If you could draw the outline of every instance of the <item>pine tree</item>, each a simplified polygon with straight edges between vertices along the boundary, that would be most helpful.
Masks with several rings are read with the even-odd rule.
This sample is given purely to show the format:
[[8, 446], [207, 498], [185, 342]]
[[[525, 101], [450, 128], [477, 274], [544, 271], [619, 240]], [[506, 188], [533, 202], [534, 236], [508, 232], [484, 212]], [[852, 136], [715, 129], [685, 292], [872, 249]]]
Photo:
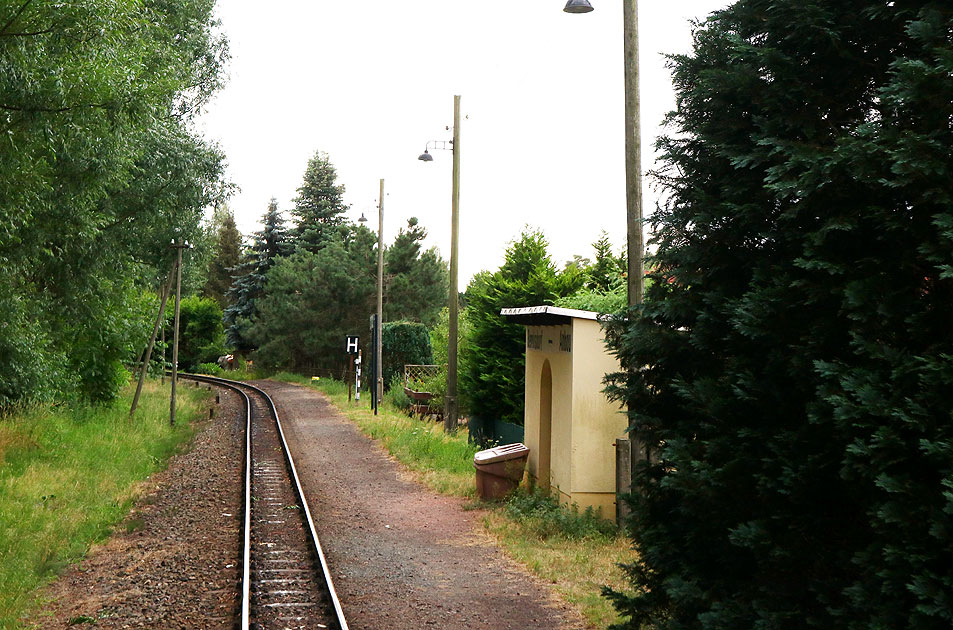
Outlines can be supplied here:
[[421, 322], [429, 326], [438, 322], [440, 310], [447, 300], [449, 276], [447, 266], [434, 248], [421, 252], [421, 244], [427, 235], [426, 229], [419, 225], [416, 217], [410, 217], [406, 229], [401, 229], [392, 244], [385, 252], [385, 272], [384, 317], [385, 321], [403, 320]]
[[668, 119], [675, 133], [658, 141], [666, 167], [658, 174], [670, 197], [653, 219], [657, 254], [645, 305], [610, 327], [610, 340], [626, 371], [611, 378], [610, 392], [628, 404], [633, 430], [655, 455], [636, 472], [631, 530], [640, 561], [627, 567], [633, 590], [610, 595], [628, 620], [619, 627], [673, 629], [703, 628], [948, 629], [953, 626], [953, 425], [949, 392], [953, 390], [953, 127], [953, 8], [947, 1], [743, 0], [715, 14], [695, 31], [693, 54], [672, 58], [678, 109]]
[[254, 345], [246, 334], [257, 313], [255, 302], [263, 295], [266, 275], [278, 257], [289, 254], [290, 245], [276, 198], [272, 198], [262, 219], [263, 229], [255, 233], [253, 245], [241, 263], [232, 269], [233, 282], [225, 297], [232, 302], [225, 310], [223, 319], [226, 329], [226, 344], [237, 352], [246, 353], [254, 349]]
[[296, 225], [292, 232], [295, 249], [302, 249], [315, 253], [325, 246], [332, 239], [344, 238], [340, 230], [346, 221], [345, 212], [348, 206], [343, 202], [344, 186], [337, 183], [336, 171], [327, 154], [318, 150], [309, 162], [291, 212], [296, 219]]

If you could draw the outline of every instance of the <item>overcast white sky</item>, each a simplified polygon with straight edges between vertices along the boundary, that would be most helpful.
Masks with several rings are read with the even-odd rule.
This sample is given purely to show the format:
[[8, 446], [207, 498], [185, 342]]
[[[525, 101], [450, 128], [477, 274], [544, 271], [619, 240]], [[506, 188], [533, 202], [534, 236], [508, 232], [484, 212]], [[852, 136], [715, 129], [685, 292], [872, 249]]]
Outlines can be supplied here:
[[[454, 94], [462, 95], [461, 155], [460, 290], [475, 272], [499, 268], [508, 243], [527, 225], [543, 230], [558, 266], [577, 254], [589, 256], [601, 230], [606, 230], [618, 250], [625, 242], [622, 11], [619, 0], [591, 0], [596, 11], [581, 16], [563, 13], [564, 0], [531, 0], [518, 2], [351, 0], [273, 0], [267, 3], [219, 0], [217, 11], [231, 45], [230, 79], [201, 122], [208, 137], [218, 141], [226, 152], [231, 180], [241, 188], [230, 204], [242, 233], [254, 232], [271, 196], [277, 197], [281, 210], [290, 210], [309, 158], [318, 150], [327, 152], [336, 168], [354, 219], [365, 213], [376, 230], [379, 180], [385, 178], [384, 239], [388, 244], [410, 216], [416, 216], [429, 233], [427, 246], [434, 245], [449, 259], [451, 178], [451, 152], [433, 150], [433, 163], [416, 160], [428, 140], [450, 140]], [[671, 82], [661, 54], [690, 50], [691, 22], [727, 5], [729, 0], [643, 0], [639, 5], [644, 171], [653, 167], [654, 141], [664, 114], [674, 106]], [[646, 213], [655, 207], [655, 193], [645, 185]]]

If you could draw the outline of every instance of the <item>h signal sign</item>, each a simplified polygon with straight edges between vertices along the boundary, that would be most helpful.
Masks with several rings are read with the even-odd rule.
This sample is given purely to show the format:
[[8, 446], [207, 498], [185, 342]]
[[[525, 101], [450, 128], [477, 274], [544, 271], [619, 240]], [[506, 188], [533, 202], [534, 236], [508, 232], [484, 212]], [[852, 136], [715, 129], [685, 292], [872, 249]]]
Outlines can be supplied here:
[[350, 334], [347, 338], [346, 352], [349, 354], [358, 354], [359, 336], [350, 336]]

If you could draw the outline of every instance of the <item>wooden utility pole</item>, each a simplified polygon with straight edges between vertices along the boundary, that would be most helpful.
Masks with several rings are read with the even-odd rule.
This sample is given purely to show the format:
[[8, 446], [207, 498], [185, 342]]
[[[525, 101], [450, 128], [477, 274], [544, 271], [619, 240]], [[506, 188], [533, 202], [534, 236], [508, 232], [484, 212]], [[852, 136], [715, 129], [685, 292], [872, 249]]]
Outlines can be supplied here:
[[452, 432], [456, 430], [458, 417], [457, 394], [457, 359], [458, 337], [458, 267], [459, 203], [460, 153], [460, 111], [461, 95], [454, 95], [453, 143], [452, 152], [453, 159], [452, 174], [452, 197], [450, 275], [448, 355], [447, 390], [446, 398], [445, 431]]
[[[143, 360], [136, 391], [133, 400], [130, 411], [130, 418], [132, 418], [137, 407], [150, 362], [152, 352], [158, 331], [161, 324], [168, 296], [170, 292], [172, 279], [176, 268], [174, 264], [161, 290], [161, 294], [159, 311], [155, 323]], [[164, 371], [164, 361], [163, 363], [163, 373]]]
[[642, 226], [643, 219], [642, 198], [641, 149], [639, 73], [638, 0], [623, 0], [624, 50], [625, 118], [625, 138], [627, 229], [628, 303], [629, 307], [640, 305], [643, 300], [644, 272], [643, 252], [644, 248]]
[[378, 244], [377, 297], [377, 320], [375, 364], [376, 368], [375, 381], [376, 395], [375, 416], [380, 403], [383, 393], [382, 370], [382, 330], [383, 320], [382, 316], [383, 300], [383, 232], [384, 200], [384, 179], [380, 179]]
[[179, 337], [180, 308], [181, 296], [182, 249], [191, 248], [191, 245], [187, 241], [177, 244], [173, 241], [171, 247], [176, 249], [176, 290], [174, 314], [173, 349], [171, 386], [170, 409], [170, 425], [175, 426], [176, 410], [176, 395]]
[[[638, 12], [638, 0], [623, 0], [624, 57], [625, 112], [626, 199], [627, 209], [627, 289], [629, 309], [643, 303], [644, 280], [644, 257], [641, 156], [641, 129]], [[631, 465], [632, 473], [636, 470], [637, 462], [648, 460], [650, 456], [648, 447], [637, 436], [634, 430], [630, 433]], [[633, 410], [629, 409], [630, 421]]]

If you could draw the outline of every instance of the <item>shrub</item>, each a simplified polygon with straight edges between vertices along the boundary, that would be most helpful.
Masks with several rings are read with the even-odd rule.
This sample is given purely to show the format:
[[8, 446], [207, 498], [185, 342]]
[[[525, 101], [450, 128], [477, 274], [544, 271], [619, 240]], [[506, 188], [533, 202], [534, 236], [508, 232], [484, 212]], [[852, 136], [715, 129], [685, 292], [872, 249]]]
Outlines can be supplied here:
[[224, 375], [224, 370], [216, 363], [206, 362], [198, 365], [194, 373], [216, 376]]
[[460, 373], [461, 386], [467, 390], [470, 397], [470, 409], [473, 414], [499, 419], [522, 426], [524, 420], [523, 408], [525, 336], [524, 327], [500, 315], [501, 308], [534, 306], [550, 304], [555, 298], [575, 292], [582, 284], [582, 275], [573, 267], [562, 273], [558, 272], [547, 251], [547, 242], [539, 231], [526, 231], [507, 250], [504, 265], [494, 274], [483, 272], [475, 276], [467, 290], [467, 311], [473, 337], [467, 340], [471, 355], [465, 370]]
[[553, 494], [538, 488], [527, 491], [518, 491], [511, 495], [507, 501], [505, 510], [508, 516], [528, 527], [535, 535], [542, 539], [557, 537], [576, 540], [584, 538], [607, 538], [615, 535], [618, 527], [612, 522], [604, 519], [593, 510], [591, 506], [581, 513], [576, 505], [568, 506], [560, 504], [558, 500]]
[[401, 411], [405, 411], [410, 408], [410, 400], [404, 392], [404, 388], [403, 384], [397, 382], [391, 384], [390, 388], [384, 394], [384, 404], [392, 407]]
[[179, 363], [183, 370], [194, 370], [202, 363], [212, 362], [224, 353], [224, 329], [222, 321], [222, 310], [216, 301], [210, 298], [191, 296], [182, 299], [180, 305], [180, 330]]
[[640, 561], [627, 567], [632, 589], [613, 598], [631, 629], [776, 628], [949, 630], [953, 625], [953, 428], [950, 393], [953, 389], [953, 153], [953, 68], [951, 3], [916, 0], [899, 3], [761, 1], [735, 2], [696, 28], [693, 53], [672, 59], [678, 108], [670, 117], [672, 134], [659, 140], [666, 202], [653, 215], [655, 281], [641, 307], [613, 325], [611, 338], [624, 370], [613, 378], [613, 392], [629, 407], [633, 433], [656, 454], [635, 469], [632, 531]]
[[385, 322], [382, 331], [382, 377], [384, 383], [393, 383], [395, 377], [402, 378], [404, 364], [431, 364], [433, 360], [429, 332], [422, 323], [399, 321], [397, 322]]

